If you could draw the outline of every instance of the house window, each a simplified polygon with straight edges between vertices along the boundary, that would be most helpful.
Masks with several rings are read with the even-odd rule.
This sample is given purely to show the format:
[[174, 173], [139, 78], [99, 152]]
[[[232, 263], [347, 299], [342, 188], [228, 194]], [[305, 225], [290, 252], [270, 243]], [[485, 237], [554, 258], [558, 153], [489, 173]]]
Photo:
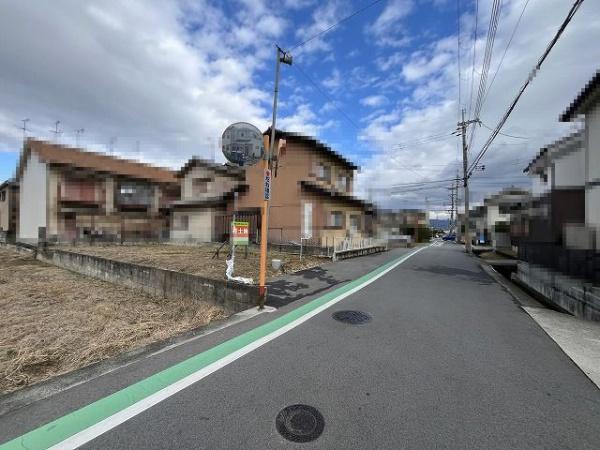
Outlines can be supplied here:
[[193, 179], [192, 180], [192, 190], [193, 196], [195, 196], [208, 193], [208, 184], [213, 180], [210, 178], [195, 178]]
[[350, 218], [350, 227], [352, 231], [356, 232], [360, 230], [361, 226], [361, 216], [359, 215], [351, 215]]
[[331, 213], [330, 211], [329, 221], [329, 225], [330, 227], [341, 228], [343, 227], [344, 217], [344, 216], [343, 212], [339, 211], [332, 211]]
[[318, 179], [323, 181], [330, 182], [331, 176], [331, 168], [323, 163], [319, 163], [317, 166], [317, 177]]
[[189, 227], [189, 216], [187, 215], [179, 215], [181, 216], [176, 216], [174, 225], [174, 229], [180, 231], [188, 231]]
[[131, 195], [136, 193], [136, 188], [134, 185], [130, 185], [124, 184], [125, 185], [121, 185], [119, 189], [120, 194], [125, 195]]
[[341, 191], [346, 192], [348, 188], [348, 177], [344, 175], [342, 175], [338, 177], [337, 184], [337, 189]]
[[0, 191], [0, 201], [4, 202], [6, 199], [6, 191], [2, 191], [1, 193]]

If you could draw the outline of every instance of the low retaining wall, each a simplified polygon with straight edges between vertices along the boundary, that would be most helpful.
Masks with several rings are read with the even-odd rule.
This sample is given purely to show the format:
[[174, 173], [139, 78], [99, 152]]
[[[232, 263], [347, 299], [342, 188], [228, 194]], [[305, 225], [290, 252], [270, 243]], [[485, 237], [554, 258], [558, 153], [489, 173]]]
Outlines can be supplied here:
[[357, 249], [352, 249], [336, 251], [333, 255], [333, 261], [371, 254], [376, 253], [387, 251], [387, 247], [382, 245], [383, 246], [374, 246]]
[[519, 261], [517, 271], [512, 275], [512, 279], [541, 298], [542, 301], [546, 301], [562, 310], [584, 319], [600, 321], [600, 290], [582, 281], [567, 277], [547, 269]]
[[208, 302], [220, 306], [229, 311], [235, 313], [251, 307], [257, 305], [259, 297], [258, 287], [222, 280], [211, 279], [191, 274], [107, 259], [100, 257], [65, 251], [48, 249], [38, 251], [37, 259], [74, 272], [144, 292], [158, 297], [175, 299], [186, 298]]

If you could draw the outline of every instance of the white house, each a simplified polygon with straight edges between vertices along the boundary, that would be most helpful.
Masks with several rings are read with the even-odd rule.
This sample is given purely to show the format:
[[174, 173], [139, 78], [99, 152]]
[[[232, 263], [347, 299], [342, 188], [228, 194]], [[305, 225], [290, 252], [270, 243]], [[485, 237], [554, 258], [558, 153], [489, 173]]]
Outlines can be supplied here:
[[600, 241], [600, 70], [595, 75], [576, 98], [572, 101], [568, 109], [559, 117], [562, 122], [571, 122], [583, 117], [585, 126], [583, 133], [584, 163], [585, 209], [585, 224], [587, 229], [595, 234], [596, 250]]

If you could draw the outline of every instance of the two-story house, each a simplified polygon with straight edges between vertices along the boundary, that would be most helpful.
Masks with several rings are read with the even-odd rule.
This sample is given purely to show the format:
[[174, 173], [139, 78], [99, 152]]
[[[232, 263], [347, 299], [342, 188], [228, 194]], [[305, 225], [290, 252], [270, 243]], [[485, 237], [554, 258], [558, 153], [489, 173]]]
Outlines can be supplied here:
[[533, 290], [561, 308], [578, 316], [600, 321], [600, 107], [600, 70], [588, 83], [560, 117], [562, 122], [575, 121], [583, 122], [583, 129], [567, 136], [542, 149], [525, 170], [532, 178], [535, 198], [530, 209], [526, 236], [519, 248], [519, 262], [515, 280]]
[[16, 231], [18, 220], [18, 202], [19, 184], [14, 180], [8, 180], [1, 184], [0, 185], [0, 238], [5, 239], [14, 238]]
[[585, 159], [584, 132], [580, 131], [564, 137], [542, 148], [536, 156], [524, 170], [530, 177], [532, 182], [532, 200], [528, 215], [528, 240], [534, 242], [560, 244], [565, 243], [565, 232], [572, 225], [585, 222]]
[[[362, 238], [365, 234], [366, 222], [365, 217], [372, 209], [370, 204], [353, 196], [354, 172], [358, 167], [323, 143], [314, 138], [294, 133], [277, 130], [275, 135], [278, 152], [273, 156], [268, 238], [270, 242], [299, 242], [301, 238], [310, 239], [315, 245], [330, 246], [345, 238]], [[249, 190], [239, 196], [238, 210], [249, 210], [261, 208], [264, 192], [264, 176], [262, 164], [246, 168], [246, 182]], [[263, 133], [270, 137], [270, 129]], [[285, 140], [285, 145], [279, 145], [280, 140]]]
[[[170, 234], [171, 240], [175, 242], [202, 242], [221, 241], [227, 238], [229, 225], [232, 215], [227, 213], [233, 208], [235, 194], [246, 191], [245, 174], [242, 169], [225, 165], [220, 165], [194, 157], [187, 162], [177, 173], [177, 177], [180, 183], [181, 198], [170, 205], [172, 218]], [[253, 229], [257, 227], [258, 223], [252, 223]]]
[[168, 205], [174, 200], [179, 198], [179, 184], [173, 171], [111, 156], [55, 144], [30, 138], [26, 140], [17, 172], [20, 185], [20, 204], [17, 237], [18, 241], [35, 243], [42, 239], [53, 241], [68, 241], [96, 236], [102, 239], [156, 239], [163, 236], [168, 228]]

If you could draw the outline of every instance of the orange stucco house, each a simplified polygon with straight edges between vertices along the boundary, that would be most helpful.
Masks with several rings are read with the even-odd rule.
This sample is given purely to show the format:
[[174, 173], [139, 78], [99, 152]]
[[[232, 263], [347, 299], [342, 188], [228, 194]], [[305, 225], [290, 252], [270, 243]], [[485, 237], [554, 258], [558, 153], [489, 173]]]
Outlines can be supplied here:
[[[269, 217], [269, 242], [299, 242], [302, 236], [314, 245], [329, 246], [345, 238], [361, 238], [370, 235], [368, 216], [372, 213], [372, 205], [358, 198], [353, 195], [354, 172], [358, 167], [323, 143], [314, 138], [294, 133], [276, 130], [276, 148], [280, 148], [273, 157], [271, 195]], [[258, 210], [262, 204], [264, 192], [263, 183], [263, 168], [260, 164], [246, 168], [246, 177], [247, 191], [239, 195], [237, 210], [242, 211]], [[270, 136], [270, 129], [263, 134]], [[285, 145], [278, 144], [284, 140]]]

